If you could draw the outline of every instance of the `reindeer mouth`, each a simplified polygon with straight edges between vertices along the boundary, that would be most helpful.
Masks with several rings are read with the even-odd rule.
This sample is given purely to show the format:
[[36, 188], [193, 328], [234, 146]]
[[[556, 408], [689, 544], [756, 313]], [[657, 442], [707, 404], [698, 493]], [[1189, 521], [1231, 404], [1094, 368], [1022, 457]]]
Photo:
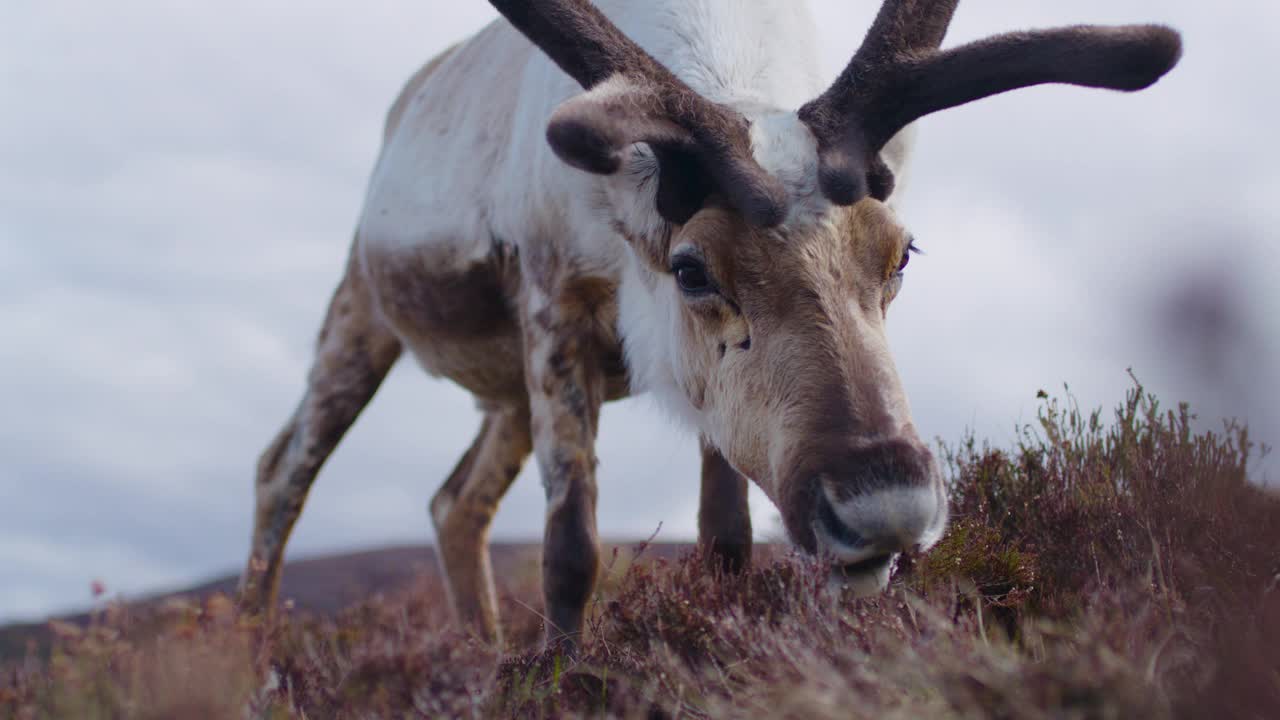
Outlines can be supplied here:
[[887, 569], [893, 561], [895, 556], [891, 554], [883, 554], [849, 564], [837, 566], [835, 570], [842, 575], [854, 577], [872, 574]]
[[898, 554], [865, 542], [836, 519], [834, 512], [823, 507], [819, 506], [819, 519], [813, 526], [820, 554], [831, 562], [828, 585], [837, 591], [846, 588], [852, 589], [856, 597], [866, 597], [876, 595], [886, 587]]
[[853, 563], [833, 565], [829, 579], [829, 587], [837, 591], [852, 590], [855, 597], [862, 598], [876, 596], [886, 588], [898, 554], [880, 554]]

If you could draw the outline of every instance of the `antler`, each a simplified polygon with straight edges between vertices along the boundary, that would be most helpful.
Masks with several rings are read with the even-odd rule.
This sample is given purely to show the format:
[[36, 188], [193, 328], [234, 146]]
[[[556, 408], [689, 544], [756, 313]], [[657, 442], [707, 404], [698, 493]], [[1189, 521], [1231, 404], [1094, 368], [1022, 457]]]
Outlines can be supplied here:
[[945, 51], [939, 49], [959, 0], [886, 0], [864, 42], [842, 74], [824, 94], [801, 108], [799, 117], [809, 125], [818, 140], [820, 159], [820, 187], [832, 202], [849, 206], [868, 194], [883, 200], [892, 191], [893, 175], [878, 157], [881, 149], [902, 128], [928, 114], [1015, 89], [1051, 82], [1132, 91], [1150, 86], [1175, 66], [1181, 55], [1181, 38], [1173, 29], [1152, 25], [1111, 27], [1083, 26], [1001, 35]]
[[620, 170], [622, 149], [633, 142], [649, 142], [663, 167], [658, 195], [658, 211], [672, 222], [685, 222], [709, 192], [718, 190], [753, 226], [770, 227], [779, 224], [786, 214], [787, 194], [781, 184], [758, 165], [751, 154], [748, 122], [742, 116], [699, 95], [620, 31], [588, 0], [489, 0], [493, 6], [561, 68], [588, 91], [613, 78], [623, 78], [630, 86], [625, 94], [596, 98], [589, 111], [577, 106], [573, 112], [556, 112], [546, 134], [555, 152], [568, 163], [597, 174], [611, 174]]

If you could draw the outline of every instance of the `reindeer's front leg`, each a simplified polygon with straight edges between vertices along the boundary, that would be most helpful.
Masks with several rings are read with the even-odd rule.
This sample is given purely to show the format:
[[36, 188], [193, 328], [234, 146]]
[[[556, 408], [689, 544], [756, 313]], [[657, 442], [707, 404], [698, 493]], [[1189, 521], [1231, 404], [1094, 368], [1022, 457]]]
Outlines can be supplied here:
[[584, 294], [579, 283], [571, 282], [546, 295], [534, 289], [526, 298], [524, 313], [527, 382], [529, 390], [534, 447], [548, 501], [542, 563], [547, 645], [564, 644], [572, 650], [582, 631], [584, 611], [597, 579], [598, 545], [595, 515], [597, 489], [594, 475], [596, 463], [594, 448], [599, 414], [606, 387], [601, 361], [599, 325], [592, 299], [595, 293]]
[[752, 534], [748, 500], [748, 481], [731, 467], [723, 455], [704, 437], [701, 441], [702, 460], [701, 493], [698, 521], [700, 544], [710, 567], [733, 573], [740, 572], [749, 564], [752, 550]]

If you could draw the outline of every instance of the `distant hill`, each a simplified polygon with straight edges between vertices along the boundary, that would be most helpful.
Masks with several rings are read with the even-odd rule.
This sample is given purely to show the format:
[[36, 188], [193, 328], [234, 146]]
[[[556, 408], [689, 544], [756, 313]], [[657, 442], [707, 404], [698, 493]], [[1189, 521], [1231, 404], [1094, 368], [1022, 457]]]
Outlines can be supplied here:
[[[414, 545], [301, 559], [285, 563], [282, 576], [281, 599], [291, 599], [298, 609], [325, 615], [331, 615], [375, 594], [390, 594], [405, 590], [418, 581], [442, 581], [433, 547], [424, 545]], [[541, 545], [536, 543], [496, 543], [490, 547], [495, 577], [503, 578], [535, 568]], [[43, 649], [51, 636], [46, 622], [0, 625], [0, 661], [23, 656], [30, 640]], [[216, 594], [235, 595], [239, 575], [227, 575], [187, 588], [161, 592], [128, 601], [131, 606], [146, 607], [176, 597], [203, 599]], [[652, 543], [644, 550], [647, 558], [674, 558], [694, 546], [682, 543]], [[84, 612], [50, 618], [82, 625], [89, 623], [90, 613]], [[602, 557], [608, 559], [614, 547], [630, 549], [641, 543], [607, 543]]]

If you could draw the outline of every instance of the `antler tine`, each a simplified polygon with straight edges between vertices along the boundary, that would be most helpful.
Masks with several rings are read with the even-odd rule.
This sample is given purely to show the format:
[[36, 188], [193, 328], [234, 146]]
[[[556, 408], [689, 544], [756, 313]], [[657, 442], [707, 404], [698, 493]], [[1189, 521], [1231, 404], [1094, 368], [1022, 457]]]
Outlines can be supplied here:
[[884, 90], [883, 85], [892, 83], [899, 67], [912, 58], [924, 56], [939, 49], [960, 0], [885, 0], [876, 18], [852, 60], [833, 84], [821, 97], [805, 106], [802, 112], [812, 116], [825, 117], [826, 124], [843, 124], [844, 117], [864, 109]]
[[[751, 154], [747, 121], [735, 112], [710, 101], [695, 92], [627, 36], [588, 0], [490, 0], [491, 5], [587, 91], [613, 77], [624, 76], [642, 85], [645, 92], [632, 94], [624, 111], [636, 120], [624, 128], [610, 131], [556, 118], [548, 129], [548, 139], [559, 154], [582, 169], [607, 175], [618, 170], [617, 146], [631, 142], [649, 142], [661, 158], [670, 156], [673, 150], [685, 152], [701, 165], [722, 195], [753, 225], [769, 228], [780, 223], [786, 213], [787, 195], [781, 184], [758, 165]], [[684, 179], [677, 179], [671, 187], [678, 187]], [[634, 136], [619, 137], [623, 132], [633, 132]], [[660, 212], [665, 204], [660, 190]]]
[[870, 137], [861, 125], [876, 112], [879, 99], [891, 93], [898, 66], [910, 58], [925, 55], [939, 48], [960, 0], [885, 0], [856, 54], [830, 88], [819, 97], [800, 109], [798, 116], [811, 127], [819, 142], [820, 164], [819, 184], [825, 195], [836, 204], [850, 205], [868, 194], [884, 200], [891, 192], [895, 179], [879, 157], [879, 151], [888, 138]]
[[1157, 24], [1113, 27], [1083, 26], [1002, 35], [924, 57], [918, 62], [905, 64], [901, 69], [906, 101], [899, 103], [899, 113], [887, 113], [878, 134], [886, 139], [920, 117], [1008, 91], [1041, 84], [1055, 83], [1132, 92], [1148, 88], [1172, 69], [1181, 57], [1181, 36], [1174, 30]]
[[892, 189], [893, 179], [878, 153], [891, 138], [910, 123], [929, 114], [1011, 90], [1046, 83], [1058, 83], [1130, 91], [1146, 88], [1172, 69], [1181, 57], [1181, 39], [1177, 32], [1162, 26], [1148, 25], [1115, 27], [1083, 26], [1001, 35], [945, 51], [939, 49], [959, 0], [886, 0], [865, 40], [846, 69], [823, 95], [801, 108], [800, 115], [817, 136], [820, 158], [820, 185], [830, 201], [847, 206], [869, 194], [883, 200]]
[[885, 0], [853, 61], [869, 67], [881, 63], [897, 54], [920, 50], [930, 50], [940, 47], [960, 0]]
[[693, 92], [675, 78], [670, 72], [624, 34], [590, 2], [585, 0], [490, 0], [491, 4], [510, 22], [544, 52], [548, 57], [586, 89], [590, 89], [612, 76], [621, 73], [662, 81], [671, 88]]

